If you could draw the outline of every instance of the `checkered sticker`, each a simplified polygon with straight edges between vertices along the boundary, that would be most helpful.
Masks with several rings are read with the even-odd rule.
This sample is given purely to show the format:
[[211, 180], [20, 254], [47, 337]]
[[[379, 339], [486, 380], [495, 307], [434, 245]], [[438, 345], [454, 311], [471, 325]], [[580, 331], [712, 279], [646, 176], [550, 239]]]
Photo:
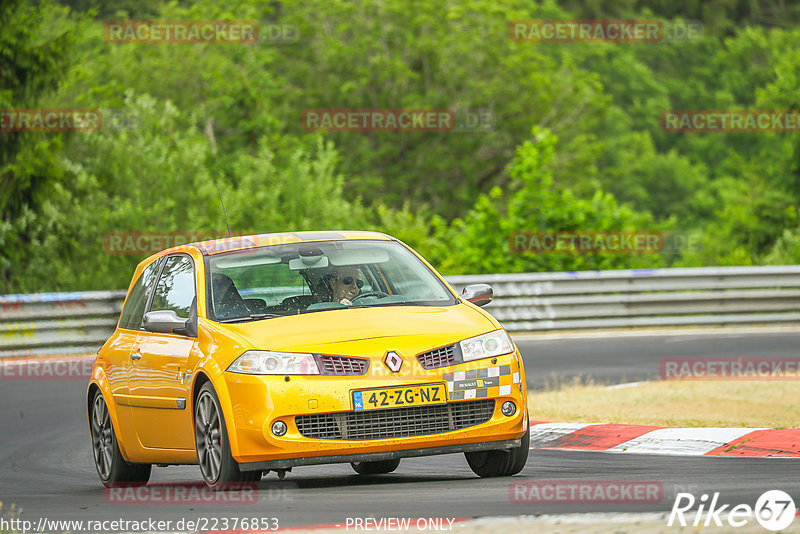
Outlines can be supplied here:
[[445, 373], [441, 376], [447, 383], [449, 398], [453, 400], [461, 400], [510, 395], [512, 384], [519, 384], [520, 380], [518, 371], [512, 374], [510, 365], [503, 365], [488, 368], [450, 373]]

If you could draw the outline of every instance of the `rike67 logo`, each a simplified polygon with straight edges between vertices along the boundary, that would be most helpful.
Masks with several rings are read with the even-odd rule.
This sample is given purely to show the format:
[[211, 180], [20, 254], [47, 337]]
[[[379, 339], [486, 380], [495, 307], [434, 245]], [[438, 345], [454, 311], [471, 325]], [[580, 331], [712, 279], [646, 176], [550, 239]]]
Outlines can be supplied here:
[[[773, 531], [785, 530], [792, 522], [796, 513], [795, 503], [790, 495], [780, 490], [769, 490], [760, 496], [753, 507], [747, 504], [739, 504], [730, 508], [730, 504], [718, 505], [720, 493], [715, 491], [709, 500], [709, 495], [704, 493], [697, 500], [692, 493], [678, 493], [668, 520], [668, 526], [672, 527], [676, 523], [682, 527], [686, 527], [689, 520], [694, 527], [703, 526], [707, 527], [712, 526], [723, 527], [725, 522], [729, 527], [738, 527], [745, 526], [754, 519], [764, 528]], [[694, 515], [694, 520], [687, 519], [686, 515]], [[695, 504], [697, 509], [693, 511]]]

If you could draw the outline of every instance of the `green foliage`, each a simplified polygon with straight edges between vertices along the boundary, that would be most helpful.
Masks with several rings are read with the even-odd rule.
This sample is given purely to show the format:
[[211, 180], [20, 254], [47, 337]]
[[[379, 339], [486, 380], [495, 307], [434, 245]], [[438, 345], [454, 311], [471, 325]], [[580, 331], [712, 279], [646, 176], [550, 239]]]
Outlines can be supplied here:
[[776, 242], [772, 249], [764, 259], [764, 263], [768, 265], [777, 265], [800, 264], [800, 228], [786, 229], [783, 234]]
[[[93, 289], [125, 287], [136, 264], [149, 254], [121, 255], [107, 245], [108, 232], [150, 232], [157, 235], [173, 233], [225, 235], [225, 225], [216, 184], [220, 184], [226, 200], [231, 227], [241, 232], [256, 233], [335, 226], [345, 228], [362, 228], [366, 223], [365, 211], [358, 202], [342, 199], [343, 177], [335, 172], [336, 154], [331, 144], [319, 138], [306, 150], [298, 149], [279, 155], [266, 146], [252, 153], [241, 152], [228, 174], [219, 174], [209, 140], [201, 133], [194, 117], [184, 115], [171, 103], [129, 93], [122, 109], [124, 115], [135, 119], [136, 128], [87, 133], [63, 166], [71, 178], [71, 184], [58, 184], [57, 190], [45, 201], [39, 214], [27, 209], [24, 216], [0, 228], [4, 248], [30, 252], [30, 257], [15, 258], [14, 265], [24, 266], [24, 271], [10, 273], [17, 286], [0, 287], [0, 291], [36, 291], [43, 287], [54, 289]], [[7, 237], [26, 232], [37, 237], [33, 243], [15, 243]], [[41, 261], [47, 257], [59, 261]]]
[[580, 18], [589, 19], [616, 18], [628, 18], [655, 13], [661, 17], [671, 19], [677, 17], [705, 21], [706, 31], [714, 35], [733, 33], [743, 25], [754, 24], [777, 27], [800, 23], [800, 7], [792, 2], [777, 2], [770, 0], [684, 0], [677, 2], [670, 0], [563, 0], [558, 2], [568, 10], [580, 13]]
[[[30, 247], [45, 238], [50, 226], [42, 207], [46, 198], [54, 194], [65, 173], [54, 158], [63, 144], [59, 136], [49, 137], [43, 134], [0, 131], [0, 213], [2, 220], [0, 227], [0, 288], [13, 286], [11, 279], [17, 276], [11, 272], [12, 265], [23, 265], [39, 254]], [[22, 109], [33, 106], [39, 98], [54, 90], [65, 75], [68, 64], [68, 51], [75, 38], [76, 24], [66, 19], [66, 10], [46, 1], [34, 6], [26, 4], [25, 0], [9, 0], [0, 4], [0, 110]]]
[[[234, 233], [315, 229], [373, 229], [394, 235], [420, 251], [444, 274], [797, 262], [800, 230], [800, 145], [796, 134], [678, 134], [662, 131], [658, 117], [668, 109], [800, 109], [800, 10], [788, 3], [713, 1], [439, 0], [410, 4], [402, 0], [327, 1], [203, 0], [197, 2], [74, 0], [33, 2], [10, 0], [0, 3], [0, 109], [47, 107], [115, 109], [125, 120], [121, 128], [108, 124], [99, 133], [0, 133], [0, 293], [124, 287], [143, 255], [109, 255], [102, 245], [109, 232], [206, 232], [221, 236], [225, 229], [217, 187], [221, 187]], [[508, 21], [526, 19], [596, 19], [616, 17], [703, 21], [706, 36], [698, 41], [644, 44], [582, 43], [518, 43], [508, 38]], [[250, 20], [298, 28], [297, 42], [248, 44], [109, 44], [103, 37], [103, 21], [126, 18], [164, 20]], [[496, 121], [483, 131], [389, 133], [367, 132], [308, 132], [300, 121], [303, 110], [315, 108], [489, 109]], [[514, 254], [508, 245], [511, 233], [535, 231], [682, 231], [700, 239], [700, 248], [659, 255]]]
[[557, 139], [550, 132], [533, 129], [533, 141], [523, 142], [510, 166], [511, 190], [506, 203], [502, 190], [497, 186], [487, 195], [481, 195], [465, 217], [456, 219], [447, 226], [440, 218], [433, 221], [437, 240], [429, 254], [430, 258], [446, 272], [455, 274], [476, 273], [608, 269], [655, 264], [656, 258], [632, 258], [617, 254], [592, 254], [558, 253], [535, 254], [512, 252], [510, 238], [514, 232], [539, 231], [601, 231], [656, 230], [649, 215], [635, 213], [628, 207], [619, 205], [613, 196], [599, 189], [589, 198], [579, 198], [569, 188], [554, 188], [553, 159], [557, 151]]
[[562, 17], [567, 14], [553, 5], [544, 7], [522, 0], [485, 1], [435, 0], [415, 4], [412, 10], [404, 0], [373, 2], [306, 2], [293, 0], [284, 4], [286, 22], [299, 26], [301, 38], [296, 45], [283, 47], [274, 67], [283, 74], [286, 83], [281, 116], [288, 131], [301, 135], [300, 111], [308, 108], [377, 108], [436, 109], [491, 109], [496, 119], [488, 131], [388, 133], [335, 132], [328, 134], [343, 155], [341, 168], [346, 175], [362, 177], [346, 191], [398, 207], [406, 202], [427, 206], [448, 220], [460, 214], [463, 206], [470, 206], [478, 195], [509, 181], [505, 170], [520, 140], [524, 139], [533, 124], [542, 124], [560, 136], [565, 154], [562, 164], [578, 170], [583, 162], [582, 135], [595, 122], [592, 115], [605, 104], [596, 76], [576, 68], [568, 55], [552, 57], [539, 48], [510, 40], [507, 31], [509, 20], [539, 16]]

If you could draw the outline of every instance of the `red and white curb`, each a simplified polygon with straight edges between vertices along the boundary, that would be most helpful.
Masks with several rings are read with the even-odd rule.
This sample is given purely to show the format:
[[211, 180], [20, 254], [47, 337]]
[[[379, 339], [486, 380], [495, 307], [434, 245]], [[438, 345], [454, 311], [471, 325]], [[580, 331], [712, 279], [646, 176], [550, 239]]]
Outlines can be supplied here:
[[531, 421], [531, 449], [556, 449], [621, 453], [691, 456], [766, 457], [800, 457], [800, 429], [740, 428], [671, 428], [637, 425], [575, 423], [551, 423]]

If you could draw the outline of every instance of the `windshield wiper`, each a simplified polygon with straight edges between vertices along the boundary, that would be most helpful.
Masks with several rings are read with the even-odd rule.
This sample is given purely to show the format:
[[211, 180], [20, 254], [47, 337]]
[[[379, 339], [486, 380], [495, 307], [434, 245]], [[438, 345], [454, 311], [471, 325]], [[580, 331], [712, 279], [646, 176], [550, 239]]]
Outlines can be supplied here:
[[248, 316], [239, 317], [221, 320], [217, 322], [224, 323], [248, 322], [250, 321], [266, 319], [280, 317], [284, 317], [286, 316], [281, 314], [267, 313], [257, 313], [255, 314], [251, 314]]
[[370, 304], [354, 304], [351, 306], [346, 306], [346, 308], [366, 308], [379, 307], [398, 306], [409, 305], [411, 301], [399, 301], [384, 303], [382, 303], [378, 302]]

